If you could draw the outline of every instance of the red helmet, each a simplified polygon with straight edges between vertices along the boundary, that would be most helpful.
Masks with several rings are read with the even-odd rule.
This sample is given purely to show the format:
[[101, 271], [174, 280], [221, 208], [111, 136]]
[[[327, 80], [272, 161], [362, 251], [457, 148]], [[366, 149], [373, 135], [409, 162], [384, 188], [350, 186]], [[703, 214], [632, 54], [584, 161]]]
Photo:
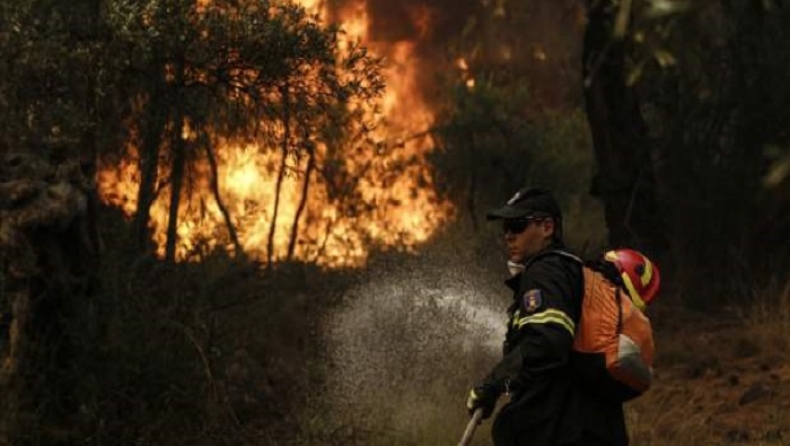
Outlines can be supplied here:
[[652, 301], [656, 296], [659, 290], [660, 284], [660, 272], [658, 266], [645, 256], [636, 250], [628, 249], [616, 249], [605, 253], [604, 260], [610, 262], [615, 265], [620, 274], [624, 284], [628, 291], [633, 301], [640, 310], [644, 310]]

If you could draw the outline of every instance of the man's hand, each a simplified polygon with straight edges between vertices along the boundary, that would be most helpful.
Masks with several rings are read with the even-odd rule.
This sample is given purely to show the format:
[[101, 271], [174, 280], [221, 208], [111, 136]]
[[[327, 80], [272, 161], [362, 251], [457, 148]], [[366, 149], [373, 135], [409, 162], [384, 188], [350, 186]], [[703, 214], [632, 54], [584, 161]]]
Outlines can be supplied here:
[[493, 412], [498, 398], [502, 392], [501, 387], [492, 383], [483, 382], [478, 384], [471, 390], [467, 399], [466, 406], [471, 417], [478, 408], [483, 408], [483, 419], [489, 418]]

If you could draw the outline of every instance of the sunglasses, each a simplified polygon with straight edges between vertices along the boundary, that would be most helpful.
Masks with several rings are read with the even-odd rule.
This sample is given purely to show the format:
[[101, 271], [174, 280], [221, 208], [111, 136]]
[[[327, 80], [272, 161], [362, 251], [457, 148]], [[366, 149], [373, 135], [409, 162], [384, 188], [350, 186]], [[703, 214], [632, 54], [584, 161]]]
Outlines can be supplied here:
[[536, 217], [532, 216], [534, 217], [529, 217], [513, 219], [504, 219], [502, 224], [503, 232], [506, 234], [519, 234], [525, 231], [529, 226], [533, 222], [539, 222], [544, 220], [548, 217]]

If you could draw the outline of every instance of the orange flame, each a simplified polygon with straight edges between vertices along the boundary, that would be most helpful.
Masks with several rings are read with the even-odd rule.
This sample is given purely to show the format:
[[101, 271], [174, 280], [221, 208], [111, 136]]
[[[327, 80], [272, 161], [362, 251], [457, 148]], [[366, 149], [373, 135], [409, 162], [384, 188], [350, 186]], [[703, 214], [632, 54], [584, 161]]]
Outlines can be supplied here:
[[[328, 266], [360, 266], [366, 262], [371, 244], [410, 249], [429, 238], [453, 213], [452, 205], [437, 197], [426, 158], [435, 146], [428, 131], [434, 123], [434, 112], [419, 94], [417, 57], [413, 57], [419, 36], [412, 41], [388, 42], [368, 42], [368, 15], [365, 2], [360, 0], [340, 12], [339, 17], [346, 34], [346, 43], [359, 40], [374, 53], [385, 57], [387, 62], [384, 74], [388, 86], [380, 106], [387, 125], [376, 131], [376, 139], [390, 142], [378, 150], [376, 157], [350, 150], [343, 158], [357, 175], [359, 196], [369, 211], [361, 215], [343, 215], [342, 208], [332, 202], [328, 187], [312, 176], [309, 192], [303, 204], [304, 175], [287, 175], [281, 186], [272, 253], [268, 253], [268, 240], [272, 223], [277, 177], [283, 157], [280, 150], [214, 137], [213, 143], [217, 154], [219, 194], [228, 211], [244, 252], [254, 258], [281, 260], [287, 258], [295, 219], [303, 206], [294, 253], [295, 258]], [[233, 251], [224, 217], [211, 192], [209, 164], [205, 162], [194, 167], [197, 180], [195, 186], [185, 192], [179, 209], [177, 259], [186, 260], [201, 247], [209, 248], [224, 247]], [[129, 147], [125, 158], [118, 164], [101, 169], [97, 177], [100, 194], [105, 202], [118, 207], [128, 216], [134, 215], [140, 178], [137, 149]], [[151, 208], [151, 227], [159, 255], [164, 255], [170, 193], [164, 188]], [[300, 0], [300, 4], [310, 13], [326, 20], [329, 13], [321, 0]], [[289, 172], [305, 172], [307, 159], [288, 159]], [[418, 29], [423, 30], [430, 26], [430, 15], [418, 11], [414, 17]], [[326, 159], [327, 147], [318, 147], [315, 162], [321, 165]], [[190, 129], [184, 128], [184, 138], [190, 138]], [[209, 0], [200, 0], [198, 6], [205, 7]]]

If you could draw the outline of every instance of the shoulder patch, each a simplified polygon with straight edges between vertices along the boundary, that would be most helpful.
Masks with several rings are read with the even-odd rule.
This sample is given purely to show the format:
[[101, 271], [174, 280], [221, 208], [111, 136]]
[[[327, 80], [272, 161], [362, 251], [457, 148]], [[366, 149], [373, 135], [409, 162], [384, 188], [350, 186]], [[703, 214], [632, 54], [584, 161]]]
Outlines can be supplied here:
[[522, 306], [527, 313], [533, 313], [541, 307], [542, 303], [542, 293], [540, 289], [533, 289], [525, 292], [522, 298]]

